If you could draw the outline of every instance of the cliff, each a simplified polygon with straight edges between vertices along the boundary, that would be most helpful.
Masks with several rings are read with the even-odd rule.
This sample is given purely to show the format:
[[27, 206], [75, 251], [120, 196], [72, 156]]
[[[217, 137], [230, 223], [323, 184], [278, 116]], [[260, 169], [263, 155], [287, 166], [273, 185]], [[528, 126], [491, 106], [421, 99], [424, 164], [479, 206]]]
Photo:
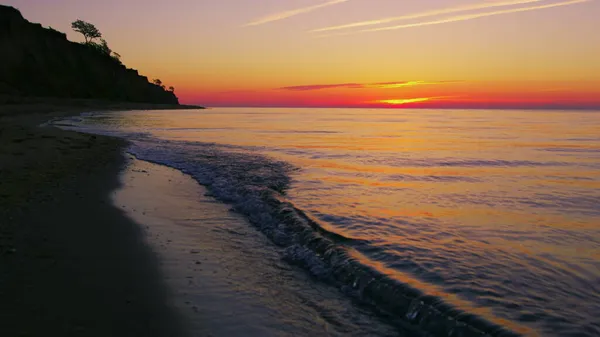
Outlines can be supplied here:
[[68, 41], [64, 33], [27, 21], [16, 8], [0, 5], [0, 96], [19, 97], [46, 97], [94, 99], [124, 102], [136, 102], [166, 104], [179, 104], [175, 94], [149, 82], [147, 77], [139, 75], [137, 70], [127, 68], [115, 59], [83, 44]]

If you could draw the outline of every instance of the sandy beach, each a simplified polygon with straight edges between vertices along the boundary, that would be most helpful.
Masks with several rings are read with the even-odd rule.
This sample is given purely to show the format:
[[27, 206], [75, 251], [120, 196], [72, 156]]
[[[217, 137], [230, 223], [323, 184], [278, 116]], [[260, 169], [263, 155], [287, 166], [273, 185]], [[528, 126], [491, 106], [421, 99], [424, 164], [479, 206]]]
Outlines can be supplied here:
[[[315, 148], [280, 157], [279, 147], [288, 143], [303, 146], [298, 139], [338, 147], [331, 134], [314, 128], [310, 137], [297, 138], [299, 119], [307, 119], [311, 111], [295, 116], [272, 109], [258, 115], [251, 109], [167, 111], [143, 110], [106, 112], [100, 107], [57, 109], [58, 113], [20, 113], [2, 119], [1, 187], [0, 332], [11, 336], [389, 336], [445, 335], [459, 327], [465, 336], [478, 336], [487, 328], [490, 336], [544, 335], [520, 318], [505, 320], [478, 309], [459, 297], [444, 296], [443, 287], [398, 274], [388, 281], [367, 268], [379, 259], [354, 261], [332, 253], [369, 248], [370, 231], [356, 232], [364, 241], [324, 241], [317, 231], [296, 226], [298, 217], [277, 217], [292, 205], [293, 209], [354, 216], [335, 192], [345, 190], [330, 176], [346, 176], [344, 171], [320, 170], [318, 162], [306, 162], [306, 157], [321, 160]], [[478, 276], [479, 283], [488, 280], [497, 298], [512, 298], [526, 303], [532, 292], [539, 291], [539, 301], [547, 304], [536, 314], [571, 317], [571, 321], [546, 320], [540, 331], [594, 331], [595, 325], [583, 326], [587, 313], [563, 307], [575, 298], [550, 284], [542, 289], [536, 283], [518, 293], [502, 293], [495, 279], [512, 280], [508, 274], [519, 260], [511, 256], [506, 260], [499, 250], [497, 258], [503, 267]], [[394, 200], [407, 200], [403, 195], [421, 196], [423, 187], [444, 189], [452, 182], [448, 173], [439, 180], [413, 173], [400, 176], [374, 172], [370, 173], [395, 185], [405, 178], [422, 179], [413, 190], [403, 189]], [[481, 250], [467, 241], [458, 246], [436, 245], [435, 237], [415, 231], [398, 237], [417, 239], [388, 243], [402, 249], [429, 243], [433, 253], [447, 249], [456, 252]], [[274, 140], [270, 129], [247, 138], [247, 131], [264, 120], [286, 121], [279, 125], [278, 144], [264, 151], [236, 146], [235, 142]], [[43, 122], [81, 111], [94, 112], [50, 124], [90, 134], [58, 130]], [[368, 230], [403, 224], [374, 213], [370, 217], [380, 222]], [[595, 288], [577, 286], [584, 276], [573, 279], [573, 290], [595, 299]], [[503, 161], [503, 171], [523, 173], [520, 161]], [[439, 169], [468, 173], [468, 168], [441, 161]], [[293, 185], [284, 196], [271, 194], [272, 189], [292, 180]], [[558, 156], [552, 155], [545, 161], [527, 162], [541, 172]], [[487, 127], [506, 118], [479, 112]], [[534, 278], [537, 265], [533, 262], [531, 269], [515, 268], [514, 273]], [[390, 117], [359, 115], [353, 125]], [[375, 198], [377, 206], [396, 211], [402, 207]], [[278, 204], [270, 195], [290, 201], [286, 209], [266, 207]], [[351, 155], [332, 163], [345, 167], [356, 163]], [[340, 110], [322, 118], [346, 118], [352, 112]], [[546, 112], [556, 117], [575, 120], [577, 115]], [[288, 172], [280, 168], [289, 162], [301, 169]], [[503, 247], [485, 232], [488, 246]], [[376, 193], [367, 179], [362, 194]], [[422, 299], [436, 301], [436, 311], [425, 306]], [[316, 179], [327, 187], [309, 190]], [[409, 261], [416, 253], [410, 253], [393, 261]], [[244, 116], [237, 124], [225, 116]], [[332, 205], [319, 211], [313, 203]], [[428, 116], [405, 116], [420, 122]], [[481, 173], [470, 179], [492, 179]], [[594, 241], [578, 240], [580, 248]], [[322, 230], [330, 222], [315, 222]], [[481, 271], [481, 264], [464, 266]], [[117, 135], [123, 139], [107, 138], [102, 134]], [[358, 190], [356, 186], [346, 189], [349, 194]], [[375, 152], [371, 157], [377, 161], [382, 156]], [[576, 161], [574, 174], [583, 166]], [[361, 214], [352, 223], [365, 221]], [[303, 189], [316, 192], [302, 196]], [[396, 311], [383, 311], [391, 304]], [[406, 231], [415, 224], [406, 221]], [[541, 296], [559, 296], [556, 301]], [[583, 133], [579, 137], [587, 139], [593, 136]], [[577, 207], [586, 206], [582, 198]], [[418, 207], [430, 205], [424, 200]]]
[[323, 336], [361, 336], [372, 328], [383, 336], [398, 335], [398, 327], [381, 327], [379, 319], [361, 308], [353, 308], [352, 301], [327, 284], [312, 282], [309, 274], [282, 261], [279, 249], [239, 214], [230, 211], [230, 207], [213, 199], [206, 188], [178, 170], [136, 159], [124, 152], [127, 143], [120, 139], [61, 130], [50, 126], [38, 126], [51, 119], [97, 109], [45, 107], [47, 113], [20, 114], [2, 118], [1, 185], [0, 297], [0, 333], [9, 336], [288, 336], [300, 335]]
[[205, 187], [200, 185], [190, 176], [172, 168], [140, 160], [127, 156], [125, 169], [121, 172], [121, 186], [112, 193], [111, 200], [130, 218], [140, 225], [144, 241], [158, 256], [160, 268], [169, 291], [168, 304], [181, 318], [185, 332], [193, 336], [226, 336], [237, 337], [254, 336], [269, 337], [292, 336], [416, 336], [399, 327], [387, 326], [367, 311], [356, 310], [350, 299], [343, 296], [334, 288], [322, 283], [315, 282], [301, 269], [293, 267], [281, 259], [279, 248], [253, 227], [242, 215], [231, 211], [229, 206], [214, 199]]
[[178, 108], [173, 106], [120, 104], [78, 101], [76, 105], [63, 102], [8, 105], [0, 106], [0, 244], [0, 333], [5, 336], [184, 336], [179, 320], [167, 304], [167, 291], [154, 254], [144, 243], [138, 227], [110, 202], [108, 194], [119, 186], [119, 173], [122, 168], [124, 140], [83, 134], [38, 125], [53, 118], [91, 110], [163, 108]]

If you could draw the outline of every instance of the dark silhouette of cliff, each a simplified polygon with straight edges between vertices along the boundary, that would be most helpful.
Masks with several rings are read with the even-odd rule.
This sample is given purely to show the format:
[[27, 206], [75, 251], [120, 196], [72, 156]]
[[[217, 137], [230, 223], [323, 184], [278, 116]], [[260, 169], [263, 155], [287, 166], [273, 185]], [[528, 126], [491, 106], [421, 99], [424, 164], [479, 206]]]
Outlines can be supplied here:
[[0, 5], [0, 96], [19, 97], [48, 97], [93, 99], [126, 102], [136, 102], [166, 104], [178, 104], [178, 100], [174, 93], [149, 82], [147, 77], [139, 75], [137, 70], [126, 68], [118, 59], [109, 56], [88, 45], [68, 41], [65, 34], [26, 20], [16, 8]]

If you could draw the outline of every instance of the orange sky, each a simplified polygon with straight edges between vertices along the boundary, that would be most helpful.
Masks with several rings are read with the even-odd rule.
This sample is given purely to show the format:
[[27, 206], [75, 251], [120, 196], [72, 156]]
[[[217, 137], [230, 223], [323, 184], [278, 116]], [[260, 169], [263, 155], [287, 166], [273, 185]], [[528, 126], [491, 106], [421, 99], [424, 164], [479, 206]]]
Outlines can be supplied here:
[[217, 106], [289, 106], [505, 108], [600, 108], [600, 35], [597, 31], [600, 14], [600, 0], [218, 0], [175, 0], [170, 2], [150, 0], [77, 0], [57, 0], [50, 3], [33, 0], [4, 1], [20, 9], [29, 20], [67, 32], [70, 40], [82, 40], [70, 28], [70, 22], [78, 18], [94, 23], [103, 33], [111, 48], [120, 53], [125, 64], [152, 78], [160, 78], [165, 84], [174, 86], [181, 102]]

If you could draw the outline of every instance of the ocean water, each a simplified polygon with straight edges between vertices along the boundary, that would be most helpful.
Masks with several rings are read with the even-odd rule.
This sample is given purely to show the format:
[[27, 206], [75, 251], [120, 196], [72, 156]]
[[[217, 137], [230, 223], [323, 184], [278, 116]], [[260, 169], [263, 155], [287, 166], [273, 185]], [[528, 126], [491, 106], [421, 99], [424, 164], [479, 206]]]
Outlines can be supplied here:
[[221, 108], [204, 110], [100, 112], [55, 122], [59, 126], [94, 133], [117, 135], [131, 141], [128, 151], [139, 158], [179, 169], [207, 187], [213, 196], [247, 218], [259, 230], [280, 247], [282, 260], [307, 271], [315, 282], [327, 283], [391, 321], [407, 325], [433, 336], [509, 336], [513, 335], [572, 336], [600, 336], [600, 112], [576, 111], [426, 110], [237, 108]]

